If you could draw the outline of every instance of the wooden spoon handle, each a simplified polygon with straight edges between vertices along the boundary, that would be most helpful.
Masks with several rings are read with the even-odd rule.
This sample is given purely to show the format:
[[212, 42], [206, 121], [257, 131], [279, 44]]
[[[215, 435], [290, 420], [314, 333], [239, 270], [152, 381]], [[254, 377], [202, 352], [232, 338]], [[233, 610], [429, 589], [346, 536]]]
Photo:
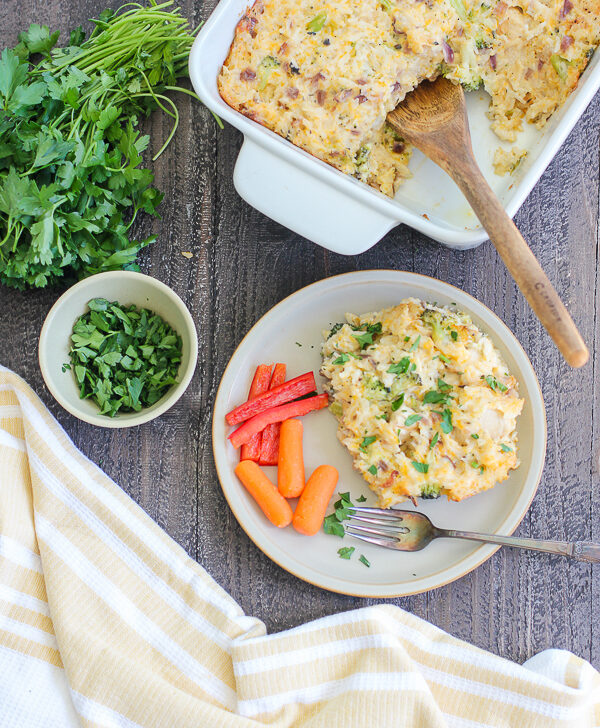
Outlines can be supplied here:
[[589, 352], [571, 317], [556, 291], [518, 229], [507, 214], [499, 200], [483, 176], [473, 157], [470, 156], [457, 164], [443, 165], [462, 191], [485, 229], [509, 271], [532, 308], [556, 344], [568, 364], [573, 367], [582, 367], [589, 359]]

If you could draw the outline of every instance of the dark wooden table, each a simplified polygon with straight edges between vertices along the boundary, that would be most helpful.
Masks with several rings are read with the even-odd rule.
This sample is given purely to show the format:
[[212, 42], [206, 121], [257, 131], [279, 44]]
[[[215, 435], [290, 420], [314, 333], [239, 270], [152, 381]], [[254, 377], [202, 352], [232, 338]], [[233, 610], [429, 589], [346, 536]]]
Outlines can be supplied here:
[[[160, 209], [163, 220], [141, 220], [137, 234], [157, 233], [158, 242], [142, 254], [142, 269], [173, 287], [189, 306], [196, 320], [200, 341], [199, 364], [191, 385], [177, 405], [160, 419], [139, 428], [112, 431], [95, 428], [72, 418], [54, 402], [42, 381], [35, 348], [43, 319], [60, 292], [53, 289], [20, 293], [0, 287], [0, 362], [18, 372], [31, 384], [84, 453], [100, 465], [250, 613], [264, 619], [270, 631], [278, 631], [318, 617], [374, 603], [323, 591], [285, 572], [263, 555], [246, 536], [227, 507], [216, 477], [211, 446], [211, 413], [219, 379], [239, 340], [260, 317], [285, 296], [316, 280], [346, 271], [379, 268], [403, 269], [431, 275], [461, 287], [493, 309], [517, 335], [538, 373], [547, 407], [548, 448], [543, 480], [531, 508], [517, 532], [521, 536], [600, 540], [600, 497], [597, 443], [600, 425], [598, 281], [599, 150], [600, 97], [596, 97], [516, 217], [516, 221], [566, 303], [592, 351], [592, 359], [582, 371], [569, 370], [521, 296], [489, 242], [472, 251], [454, 253], [406, 227], [398, 227], [368, 253], [350, 258], [327, 252], [263, 216], [242, 201], [233, 188], [232, 173], [242, 136], [231, 127], [219, 131], [207, 110], [188, 97], [177, 99], [182, 116], [178, 133], [169, 149], [154, 166], [157, 184], [166, 194]], [[600, 666], [600, 568], [503, 548], [469, 576], [430, 593], [394, 600], [396, 604], [475, 644], [518, 662], [547, 647], [566, 648]], [[102, 0], [2, 0], [0, 7], [0, 42], [13, 46], [18, 32], [33, 21], [66, 31], [98, 13], [109, 3]], [[195, 24], [208, 17], [215, 2], [182, 1], [183, 11]], [[156, 114], [146, 126], [152, 135], [152, 148], [158, 149], [169, 130], [169, 120]], [[182, 251], [194, 252], [191, 260], [181, 255]]]

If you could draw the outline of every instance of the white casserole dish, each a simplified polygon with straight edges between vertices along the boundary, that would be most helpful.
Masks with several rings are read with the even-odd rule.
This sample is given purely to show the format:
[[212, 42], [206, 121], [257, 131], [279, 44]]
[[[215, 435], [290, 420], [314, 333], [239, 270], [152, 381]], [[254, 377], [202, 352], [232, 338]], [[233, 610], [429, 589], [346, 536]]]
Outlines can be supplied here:
[[[359, 254], [370, 248], [397, 224], [405, 223], [449, 247], [463, 249], [474, 247], [487, 239], [487, 235], [459, 190], [445, 173], [415, 149], [410, 166], [414, 176], [402, 185], [393, 200], [319, 160], [228, 106], [218, 94], [217, 78], [230, 47], [236, 26], [251, 0], [221, 0], [195, 41], [190, 55], [189, 70], [194, 89], [206, 106], [243, 133], [244, 141], [234, 170], [234, 184], [239, 194], [250, 204], [268, 216], [327, 249], [347, 255]], [[511, 217], [516, 213], [597, 91], [600, 86], [600, 55], [598, 51], [582, 76], [578, 87], [541, 132], [528, 124], [515, 143], [503, 143], [492, 133], [487, 115], [488, 97], [483, 91], [466, 94], [474, 152], [483, 172]], [[500, 146], [509, 149], [515, 146], [527, 150], [527, 156], [513, 176], [498, 177], [491, 166], [494, 150]]]

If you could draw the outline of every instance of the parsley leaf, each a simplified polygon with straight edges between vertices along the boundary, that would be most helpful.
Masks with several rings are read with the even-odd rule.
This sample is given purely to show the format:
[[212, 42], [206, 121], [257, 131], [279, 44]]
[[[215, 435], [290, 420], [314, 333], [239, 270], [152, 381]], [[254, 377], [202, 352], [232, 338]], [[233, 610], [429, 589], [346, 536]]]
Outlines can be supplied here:
[[349, 560], [354, 552], [355, 551], [355, 547], [343, 547], [337, 550], [337, 552], [340, 558]]
[[411, 463], [417, 472], [424, 474], [428, 472], [429, 468], [429, 464], [415, 461], [411, 461]]
[[498, 381], [495, 377], [491, 375], [486, 375], [485, 380], [492, 390], [495, 391], [505, 392], [508, 388], [502, 383]]
[[377, 440], [377, 436], [365, 436], [362, 441], [359, 447], [359, 448], [362, 452], [366, 452], [366, 448], [370, 446], [372, 444]]
[[433, 390], [426, 392], [423, 398], [423, 404], [435, 404], [444, 403], [448, 401], [448, 396], [444, 393]]
[[500, 444], [500, 447], [503, 452], [513, 452], [513, 449], [505, 444], [501, 443], [503, 444]]
[[367, 558], [363, 555], [361, 554], [360, 558], [359, 556], [359, 561], [367, 567], [370, 567], [370, 563]]
[[392, 402], [391, 407], [392, 411], [397, 411], [402, 405], [404, 403], [405, 395], [403, 392], [397, 399]]
[[439, 432], [436, 432], [434, 436], [431, 441], [430, 446], [429, 444], [429, 449], [433, 449], [433, 448], [437, 443], [439, 439]]
[[364, 495], [362, 495], [357, 498], [357, 502], [362, 503], [362, 502], [366, 502], [367, 499], [366, 498]]
[[443, 432], [447, 434], [451, 432], [453, 428], [452, 419], [452, 415], [450, 410], [446, 408], [442, 414], [442, 420], [440, 426]]
[[407, 357], [403, 357], [399, 362], [390, 366], [387, 371], [392, 374], [399, 375], [403, 374], [407, 372], [410, 364], [410, 359]]
[[353, 338], [355, 338], [360, 345], [361, 349], [365, 349], [369, 345], [373, 343], [373, 334], [368, 332], [357, 334], [352, 334]]
[[374, 476], [378, 475], [377, 474], [377, 468], [375, 465], [371, 465], [368, 469], [368, 472]]
[[349, 354], [343, 353], [332, 362], [335, 365], [341, 365], [349, 361], [351, 356], [347, 355]]
[[325, 517], [323, 524], [323, 528], [325, 533], [331, 535], [335, 535], [343, 538], [345, 534], [344, 527], [336, 517], [335, 513], [329, 515]]
[[458, 332], [454, 330], [451, 330], [450, 333], [452, 340], [456, 342], [458, 339]]
[[417, 414], [412, 414], [407, 417], [405, 421], [405, 425], [408, 427], [414, 424], [421, 419], [422, 419], [422, 416]]

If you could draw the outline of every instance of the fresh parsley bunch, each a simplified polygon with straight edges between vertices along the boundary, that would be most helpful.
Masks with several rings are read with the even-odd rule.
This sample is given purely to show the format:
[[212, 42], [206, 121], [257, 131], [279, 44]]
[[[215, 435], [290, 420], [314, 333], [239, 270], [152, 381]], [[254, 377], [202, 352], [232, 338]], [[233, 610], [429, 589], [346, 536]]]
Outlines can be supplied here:
[[138, 119], [159, 107], [174, 119], [173, 130], [155, 158], [164, 150], [176, 130], [178, 119], [177, 107], [163, 92], [181, 90], [176, 85], [177, 79], [187, 75], [187, 59], [194, 35], [178, 9], [168, 10], [173, 0], [147, 6], [129, 3], [119, 11], [105, 10], [94, 22], [95, 26], [87, 41], [81, 27], [71, 33], [68, 47], [55, 48], [59, 34], [35, 23], [20, 35], [17, 47], [4, 50], [0, 57], [0, 282], [17, 288], [42, 287], [56, 283], [64, 277], [82, 277], [101, 271], [124, 268], [137, 269], [135, 262], [138, 250], [154, 241], [154, 235], [139, 241], [129, 239], [129, 232], [139, 210], [154, 214], [163, 196], [153, 185], [153, 172], [140, 166], [149, 138], [138, 133]]

